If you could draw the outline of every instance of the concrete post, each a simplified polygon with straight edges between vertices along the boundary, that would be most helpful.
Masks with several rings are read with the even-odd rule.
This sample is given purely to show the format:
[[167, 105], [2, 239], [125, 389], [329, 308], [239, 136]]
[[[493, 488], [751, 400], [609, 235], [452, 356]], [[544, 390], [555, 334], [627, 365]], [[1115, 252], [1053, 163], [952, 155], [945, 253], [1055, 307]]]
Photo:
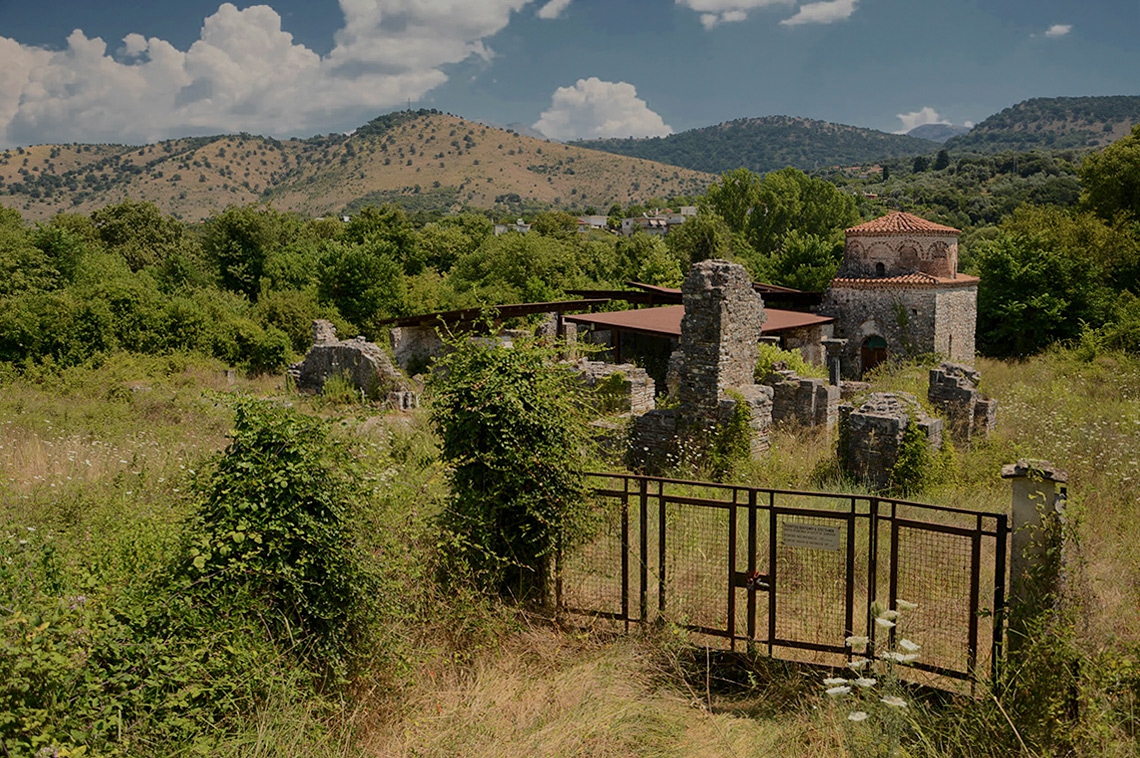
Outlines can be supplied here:
[[1009, 645], [1013, 652], [1025, 638], [1030, 621], [1055, 608], [1063, 585], [1065, 570], [1064, 508], [1067, 490], [1068, 473], [1045, 461], [1020, 461], [1003, 467], [1001, 476], [1012, 482], [1010, 585]]

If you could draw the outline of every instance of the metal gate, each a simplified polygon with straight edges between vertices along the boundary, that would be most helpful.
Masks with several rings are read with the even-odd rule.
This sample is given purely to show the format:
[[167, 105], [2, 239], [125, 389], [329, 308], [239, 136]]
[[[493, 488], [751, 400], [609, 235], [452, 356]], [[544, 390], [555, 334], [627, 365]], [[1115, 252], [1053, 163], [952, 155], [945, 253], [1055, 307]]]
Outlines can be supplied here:
[[1008, 530], [1007, 515], [869, 496], [782, 490], [618, 474], [589, 474], [601, 521], [594, 540], [560, 557], [556, 583], [557, 605], [565, 612], [625, 626], [667, 619], [717, 643], [734, 648], [742, 644], [784, 659], [835, 665], [850, 655], [844, 638], [857, 634], [876, 640], [875, 607], [896, 608], [900, 598], [918, 605], [901, 616], [899, 629], [923, 646], [914, 668], [937, 677], [971, 681], [997, 663], [1002, 648]]

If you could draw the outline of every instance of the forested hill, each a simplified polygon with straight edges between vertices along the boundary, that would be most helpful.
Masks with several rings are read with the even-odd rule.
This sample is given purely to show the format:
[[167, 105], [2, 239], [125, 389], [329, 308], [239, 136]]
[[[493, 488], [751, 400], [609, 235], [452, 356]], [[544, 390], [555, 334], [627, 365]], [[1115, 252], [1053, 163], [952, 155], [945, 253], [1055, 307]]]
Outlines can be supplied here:
[[883, 159], [931, 153], [938, 149], [938, 143], [915, 137], [803, 118], [779, 116], [733, 120], [713, 126], [695, 129], [661, 138], [588, 140], [571, 143], [577, 146], [651, 160], [704, 172], [720, 173], [742, 167], [761, 173], [791, 166], [808, 171], [834, 166], [849, 166], [875, 163]]
[[465, 208], [494, 210], [510, 216], [549, 207], [607, 208], [612, 204], [646, 203], [655, 198], [702, 194], [713, 176], [639, 159], [614, 156], [538, 139], [434, 111], [401, 111], [374, 119], [350, 135], [334, 134], [306, 139], [279, 140], [246, 134], [172, 140], [145, 146], [103, 145], [45, 145], [0, 151], [0, 205], [18, 210], [26, 220], [44, 220], [63, 210], [85, 213], [128, 199], [153, 202], [166, 213], [187, 221], [200, 220], [229, 206], [268, 201], [278, 208], [313, 216], [340, 214], [370, 204], [396, 203], [408, 210], [453, 211]]
[[1133, 124], [1140, 122], [1140, 96], [1109, 96], [1036, 98], [1023, 101], [985, 119], [966, 134], [952, 138], [945, 143], [947, 150], [961, 152], [994, 152], [1043, 148], [1061, 149], [1102, 147], [1128, 134]]

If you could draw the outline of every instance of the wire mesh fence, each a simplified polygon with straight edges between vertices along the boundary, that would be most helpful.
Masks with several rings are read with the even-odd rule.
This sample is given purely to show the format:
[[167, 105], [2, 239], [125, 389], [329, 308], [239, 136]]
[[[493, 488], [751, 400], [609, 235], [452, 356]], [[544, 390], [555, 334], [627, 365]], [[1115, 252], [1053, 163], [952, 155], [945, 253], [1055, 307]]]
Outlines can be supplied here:
[[[900, 598], [919, 606], [906, 615], [905, 634], [924, 645], [920, 669], [937, 678], [968, 680], [989, 667], [1001, 652], [1001, 612], [1006, 582], [1005, 549], [1008, 532], [1006, 516], [882, 498], [768, 489], [617, 474], [590, 475], [599, 518], [594, 539], [560, 557], [557, 603], [564, 611], [619, 626], [665, 619], [688, 628], [712, 645], [762, 647], [781, 658], [837, 664], [846, 656], [844, 638], [855, 633], [875, 637], [874, 610], [894, 607]], [[880, 647], [894, 640], [879, 634]]]

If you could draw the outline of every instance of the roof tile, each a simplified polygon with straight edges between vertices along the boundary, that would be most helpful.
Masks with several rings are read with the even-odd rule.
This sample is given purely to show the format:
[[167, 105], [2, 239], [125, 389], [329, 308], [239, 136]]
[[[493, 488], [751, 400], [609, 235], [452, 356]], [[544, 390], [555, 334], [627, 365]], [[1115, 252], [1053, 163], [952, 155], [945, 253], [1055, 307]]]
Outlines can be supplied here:
[[896, 211], [868, 222], [846, 229], [846, 234], [867, 235], [872, 236], [914, 233], [923, 234], [961, 234], [960, 230], [931, 222], [909, 213]]

